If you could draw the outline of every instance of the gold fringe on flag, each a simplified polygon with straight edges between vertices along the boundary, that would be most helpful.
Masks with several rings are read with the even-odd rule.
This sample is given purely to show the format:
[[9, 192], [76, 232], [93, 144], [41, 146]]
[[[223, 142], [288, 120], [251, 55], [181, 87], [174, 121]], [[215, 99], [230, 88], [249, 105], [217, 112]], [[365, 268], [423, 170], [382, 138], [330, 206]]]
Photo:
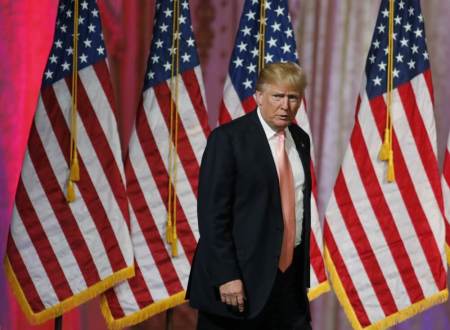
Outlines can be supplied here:
[[260, 3], [260, 9], [259, 30], [259, 34], [258, 47], [259, 45], [258, 54], [258, 74], [264, 68], [265, 62], [265, 39], [266, 17], [266, 2], [265, 0], [261, 0]]

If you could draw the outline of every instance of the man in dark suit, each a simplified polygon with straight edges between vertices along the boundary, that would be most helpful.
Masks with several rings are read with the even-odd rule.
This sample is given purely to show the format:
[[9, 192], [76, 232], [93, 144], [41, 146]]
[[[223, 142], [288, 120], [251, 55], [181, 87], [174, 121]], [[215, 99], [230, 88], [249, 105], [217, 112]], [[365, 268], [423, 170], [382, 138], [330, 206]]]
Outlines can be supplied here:
[[261, 72], [256, 85], [257, 109], [229, 123], [216, 128], [210, 135], [201, 163], [198, 199], [198, 216], [200, 236], [190, 275], [186, 296], [192, 306], [199, 310], [198, 329], [310, 329], [310, 317], [307, 290], [309, 286], [310, 198], [311, 194], [310, 161], [310, 144], [308, 135], [293, 122], [303, 97], [306, 81], [303, 71], [296, 63], [276, 63], [267, 65]]

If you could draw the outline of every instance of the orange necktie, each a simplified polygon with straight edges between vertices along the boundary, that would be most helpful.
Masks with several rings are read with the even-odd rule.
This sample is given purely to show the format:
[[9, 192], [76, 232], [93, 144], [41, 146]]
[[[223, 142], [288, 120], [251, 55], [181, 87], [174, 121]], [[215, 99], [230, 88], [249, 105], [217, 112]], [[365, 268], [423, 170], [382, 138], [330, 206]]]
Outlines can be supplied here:
[[295, 197], [293, 173], [291, 167], [285, 148], [285, 131], [277, 132], [278, 142], [276, 155], [277, 159], [280, 191], [284, 228], [282, 245], [279, 262], [279, 269], [283, 272], [289, 267], [292, 262], [295, 242], [296, 225], [295, 212]]

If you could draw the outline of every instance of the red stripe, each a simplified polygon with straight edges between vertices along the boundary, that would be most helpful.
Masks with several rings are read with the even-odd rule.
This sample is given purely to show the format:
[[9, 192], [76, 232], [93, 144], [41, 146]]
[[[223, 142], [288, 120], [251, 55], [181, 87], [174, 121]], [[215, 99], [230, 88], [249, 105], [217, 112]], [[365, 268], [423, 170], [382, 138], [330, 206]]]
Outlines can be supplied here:
[[219, 124], [221, 125], [230, 122], [232, 119], [230, 114], [224, 103], [223, 99], [222, 99], [219, 112]]
[[[107, 253], [112, 269], [115, 272], [127, 267], [126, 263], [107, 213], [98, 195], [97, 190], [93, 183], [81, 156], [78, 159], [80, 170], [80, 180], [76, 183], [85, 204], [93, 221]], [[104, 173], [108, 173], [107, 178], [111, 175], [114, 176], [117, 166], [109, 153], [102, 140], [103, 132], [99, 126], [96, 116], [92, 109], [86, 110], [89, 106], [83, 87], [78, 86], [79, 102], [78, 110], [93, 146], [95, 146], [97, 156], [101, 154], [100, 150], [104, 150], [104, 154], [99, 159], [100, 163], [114, 163], [114, 165], [108, 165], [108, 170], [104, 170]], [[70, 150], [70, 132], [58, 103], [55, 102], [56, 98], [53, 88], [48, 88], [42, 91], [42, 97], [47, 113], [58, 143], [62, 151]], [[121, 180], [119, 183], [111, 186], [113, 193], [118, 194], [123, 186]], [[62, 152], [67, 164], [69, 163], [68, 152]], [[126, 193], [123, 191], [124, 198], [126, 199]]]
[[[80, 79], [78, 79], [78, 112], [91, 142], [106, 178], [110, 186], [112, 192], [118, 204], [124, 218], [129, 228], [130, 228], [129, 220], [128, 199], [127, 201], [126, 191], [119, 168], [108, 140], [110, 139], [105, 134], [84, 87]], [[71, 81], [68, 77], [66, 80], [69, 90], [71, 90]], [[119, 142], [118, 137], [117, 138], [117, 142]]]
[[115, 105], [116, 105], [114, 97], [114, 92], [113, 90], [109, 71], [105, 60], [102, 60], [92, 65], [97, 77], [108, 100], [108, 102], [115, 116], [116, 122], [119, 122]]
[[311, 178], [312, 188], [312, 192], [313, 196], [317, 204], [317, 181], [314, 166], [312, 159], [310, 162], [310, 170]]
[[252, 96], [249, 97], [241, 101], [242, 106], [245, 112], [245, 113], [249, 113], [251, 111], [256, 109], [257, 105], [254, 97]]
[[[58, 222], [62, 230], [70, 248], [77, 262], [77, 265], [82, 273], [85, 280], [89, 286], [94, 284], [100, 280], [100, 278], [89, 250], [79, 228], [76, 220], [70, 208], [65, 199], [65, 196], [59, 185], [58, 181], [53, 171], [47, 155], [34, 125], [33, 125], [30, 132], [29, 145], [32, 148], [28, 148], [29, 153], [39, 179]], [[48, 108], [48, 112], [59, 112], [59, 109], [55, 111], [55, 106], [52, 108]], [[48, 91], [53, 88], [47, 88]]]
[[142, 309], [154, 302], [153, 297], [152, 299], [151, 293], [144, 279], [143, 275], [137, 262], [135, 260], [135, 276], [129, 280], [129, 284], [138, 305], [139, 305], [139, 309]]
[[357, 290], [354, 284], [351, 276], [338, 249], [337, 245], [328, 224], [328, 220], [325, 218], [324, 225], [324, 240], [329, 253], [329, 255], [333, 262], [335, 269], [342, 284], [343, 288], [356, 315], [358, 320], [363, 328], [370, 325], [371, 323], [360, 298]]
[[[23, 224], [26, 230], [44, 268], [52, 286], [59, 300], [62, 301], [73, 295], [73, 293], [70, 287], [56, 255], [55, 254], [46, 233], [34, 208], [21, 178], [20, 178], [17, 189], [16, 196], [16, 206]], [[30, 141], [41, 143], [36, 131], [34, 122], [30, 133], [36, 136], [30, 137]], [[36, 146], [29, 144], [29, 148], [33, 148]], [[30, 184], [39, 184], [34, 182], [30, 182]], [[26, 291], [23, 292], [27, 295]]]
[[[416, 97], [413, 89], [411, 83], [406, 83], [399, 86], [398, 90], [406, 116], [408, 120], [412, 135], [415, 141], [422, 163], [440, 209], [443, 215], [445, 213], [444, 209], [442, 192], [441, 181], [439, 175], [438, 161], [435, 154], [422, 117], [421, 116], [418, 106], [416, 102]], [[433, 116], [433, 112], [430, 110], [430, 116]]]
[[[197, 198], [199, 165], [192, 147], [191, 143], [184, 127], [183, 122], [179, 116], [178, 125], [178, 140], [177, 153], [179, 157], [195, 196]], [[160, 108], [163, 117], [167, 126], [167, 130], [170, 131], [170, 101], [172, 97], [171, 92], [166, 83], [162, 83], [157, 85], [153, 88], [155, 96]], [[159, 111], [156, 109], [149, 109], [149, 111]], [[175, 136], [173, 136], [173, 142], [175, 145]], [[159, 138], [165, 138], [164, 136]]]
[[[396, 313], [398, 310], [391, 292], [388, 286], [380, 265], [375, 256], [358, 214], [353, 204], [342, 170], [340, 170], [337, 177], [334, 189], [334, 195], [347, 230], [355, 246], [361, 261], [375, 293], [386, 316]], [[358, 141], [360, 144], [364, 141]], [[351, 141], [355, 138], [352, 136]]]
[[[161, 198], [167, 210], [168, 192], [168, 180], [169, 176], [160, 153], [157, 146], [156, 139], [153, 135], [143, 109], [141, 107], [142, 117], [138, 123], [139, 127], [137, 129], [139, 138], [146, 160], [159, 191]], [[177, 197], [176, 199], [177, 217], [177, 229], [178, 237], [185, 251], [187, 258], [191, 263], [197, 243], [190, 227], [190, 225]], [[198, 180], [198, 173], [195, 179]]]
[[[424, 212], [416, 191], [414, 184], [410, 175], [406, 161], [402, 153], [398, 140], [394, 131], [392, 135], [394, 160], [397, 185], [401, 194], [414, 227], [416, 235], [420, 243], [433, 275], [436, 284], [440, 291], [446, 287], [446, 273], [442, 261], [440, 252]], [[386, 105], [382, 96], [370, 100], [371, 109], [381, 138], [383, 133], [386, 113], [379, 109], [386, 109]]]
[[192, 104], [194, 108], [196, 115], [206, 137], [208, 136], [210, 132], [208, 120], [208, 116], [207, 111], [205, 107], [203, 98], [201, 93], [201, 89], [197, 79], [197, 77], [194, 69], [190, 70], [183, 71], [182, 78], [184, 83]]
[[316, 239], [314, 234], [312, 233], [310, 240], [310, 255], [311, 265], [318, 280], [318, 283], [321, 283], [327, 280], [327, 279], [324, 266], [323, 258]]
[[108, 306], [110, 310], [112, 317], [116, 320], [124, 317], [126, 315], [125, 314], [122, 308], [114, 290], [115, 289], [110, 289], [106, 291], [105, 292], [105, 296], [107, 300]]
[[427, 70], [423, 72], [424, 77], [427, 85], [429, 94], [432, 101], [433, 106], [435, 102], [434, 97], [434, 93], [432, 81], [431, 71], [432, 70], [428, 69]]
[[[382, 232], [398, 270], [411, 302], [414, 303], [424, 299], [424, 294], [416, 275], [415, 271], [396, 224], [395, 219], [389, 207], [389, 202], [386, 198], [381, 187], [370, 157], [359, 122], [357, 121], [354, 126], [353, 135], [350, 141], [357, 166], [364, 188]], [[380, 138], [380, 146], [383, 140]]]
[[[10, 261], [11, 266], [13, 271], [28, 302], [31, 308], [34, 313], [38, 313], [46, 309], [40, 297], [24, 263], [10, 234], [9, 235], [7, 246], [7, 255]], [[2, 299], [6, 299], [5, 297]]]

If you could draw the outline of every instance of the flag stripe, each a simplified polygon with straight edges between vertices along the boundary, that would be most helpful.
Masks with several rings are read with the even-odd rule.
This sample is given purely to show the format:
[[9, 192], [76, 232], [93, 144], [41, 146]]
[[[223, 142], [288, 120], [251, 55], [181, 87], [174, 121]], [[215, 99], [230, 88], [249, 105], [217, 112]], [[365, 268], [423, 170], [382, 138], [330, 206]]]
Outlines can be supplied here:
[[23, 292], [25, 293], [31, 306], [30, 306], [33, 311], [40, 311], [46, 308], [45, 307], [37, 290], [25, 264], [17, 248], [12, 235], [10, 233], [8, 241], [8, 256], [10, 263], [15, 275], [19, 282]]
[[361, 259], [363, 265], [372, 286], [379, 301], [381, 307], [386, 315], [394, 314], [398, 310], [395, 302], [382, 271], [379, 263], [374, 254], [368, 238], [361, 223], [361, 220], [355, 208], [342, 171], [339, 171], [336, 181], [334, 192], [337, 204], [343, 216], [342, 219]]
[[[423, 292], [419, 283], [409, 256], [399, 232], [380, 185], [371, 161], [371, 157], [365, 143], [359, 141], [365, 141], [361, 126], [356, 122], [350, 143], [354, 154], [354, 158], [360, 174], [358, 179], [353, 181], [360, 180], [365, 189], [366, 196], [372, 206], [372, 210], [383, 234], [386, 241], [382, 246], [388, 246], [401, 277], [403, 284], [407, 289], [410, 301], [414, 303], [424, 298]], [[380, 146], [383, 141], [380, 139]], [[395, 291], [393, 287], [390, 291]]]
[[324, 236], [327, 243], [327, 247], [330, 253], [335, 269], [339, 276], [340, 281], [343, 283], [343, 288], [352, 304], [354, 311], [363, 327], [370, 324], [370, 320], [366, 311], [359, 296], [358, 291], [355, 286], [353, 282], [352, 277], [349, 272], [346, 266], [343, 258], [339, 250], [335, 240], [329, 226], [328, 222], [325, 221], [323, 231], [324, 229]]
[[[52, 168], [44, 148], [35, 127], [33, 125], [30, 132], [30, 143], [33, 147], [28, 149], [30, 154], [31, 159], [36, 168], [36, 172], [41, 182], [47, 182], [42, 187], [44, 190], [57, 219], [60, 224], [72, 252], [79, 265], [84, 265], [80, 269], [85, 280], [89, 287], [99, 281], [100, 277], [90, 252], [82, 235], [79, 227], [70, 207], [65, 202], [65, 196], [62, 190], [57, 188], [59, 185], [58, 181], [51, 168]], [[59, 111], [53, 111], [54, 115]]]
[[[107, 99], [107, 108], [114, 114], [114, 120], [111, 122], [115, 124], [118, 122], [117, 114], [115, 108], [116, 101], [114, 97], [115, 94], [112, 85], [110, 78], [110, 73], [107, 64], [107, 59], [99, 61], [91, 66], [86, 68], [87, 69], [94, 70], [99, 84], [102, 88], [102, 92]], [[95, 109], [101, 111], [105, 109], [99, 108], [100, 109]], [[80, 74], [83, 70], [78, 73]]]
[[17, 204], [17, 210], [22, 221], [23, 225], [27, 232], [30, 240], [33, 241], [38, 255], [45, 270], [45, 274], [49, 279], [58, 298], [61, 301], [72, 295], [73, 293], [68, 283], [64, 273], [52, 248], [45, 231], [41, 224], [24, 186], [21, 178], [19, 181], [16, 194], [16, 198], [20, 199], [21, 203]]
[[[114, 232], [111, 227], [110, 223], [105, 223], [105, 219], [108, 219], [108, 215], [101, 201], [101, 197], [97, 194], [96, 189], [91, 179], [91, 176], [84, 163], [84, 157], [80, 157], [79, 162], [80, 176], [81, 180], [76, 183], [77, 191], [81, 196], [86, 207], [90, 215], [90, 218], [96, 230], [107, 254], [108, 261], [104, 266], [108, 264], [116, 271], [126, 267], [124, 256], [121, 252], [120, 245]], [[58, 88], [56, 83], [55, 88], [59, 89], [57, 94], [51, 87], [42, 92], [42, 98], [50, 123], [52, 127], [58, 144], [61, 150], [70, 150], [70, 132], [67, 125], [66, 119], [64, 118], [60, 108], [54, 103], [52, 107], [53, 99], [57, 99], [61, 102], [62, 89], [67, 86], [63, 85], [63, 80]], [[102, 180], [106, 176], [105, 173], [110, 173], [106, 171], [93, 176], [96, 177], [101, 176]], [[67, 153], [61, 152], [67, 164], [69, 161]], [[78, 143], [81, 144], [83, 139], [88, 133], [80, 135]], [[80, 117], [84, 116], [84, 111], [78, 111]], [[77, 148], [80, 154], [86, 148]], [[80, 132], [85, 126], [79, 123]], [[105, 147], [105, 154], [98, 158], [105, 157], [107, 150]], [[92, 118], [88, 122], [95, 122]], [[78, 90], [82, 92], [81, 85]], [[91, 132], [91, 134], [99, 135], [97, 133]], [[95, 127], [96, 129], [101, 130], [101, 128]], [[110, 269], [105, 271], [110, 273]], [[87, 221], [84, 226], [88, 224]], [[101, 154], [97, 152], [97, 155]], [[78, 264], [83, 265], [83, 263]]]
[[[427, 260], [432, 272], [433, 277], [437, 286], [441, 290], [444, 286], [446, 273], [441, 261], [441, 255], [435, 239], [428, 234], [432, 232], [428, 221], [423, 221], [423, 219], [427, 219], [422, 206], [418, 197], [417, 192], [407, 166], [396, 135], [395, 130], [392, 134], [394, 159], [396, 174], [396, 181], [399, 187], [401, 187], [400, 192], [404, 200], [414, 228]], [[372, 110], [372, 114], [378, 127], [378, 131], [381, 137], [384, 129], [383, 124], [385, 116], [385, 111], [379, 111], [387, 108], [382, 97], [377, 97], [370, 100], [370, 106]]]
[[[193, 106], [193, 109], [197, 117], [199, 124], [198, 128], [202, 128], [205, 137], [209, 135], [208, 115], [202, 96], [202, 90], [199, 83], [199, 79], [201, 82], [201, 73], [197, 66], [194, 70], [187, 70], [182, 73], [182, 77], [185, 87], [185, 89], [188, 93]], [[197, 76], [200, 75], [200, 77]]]

